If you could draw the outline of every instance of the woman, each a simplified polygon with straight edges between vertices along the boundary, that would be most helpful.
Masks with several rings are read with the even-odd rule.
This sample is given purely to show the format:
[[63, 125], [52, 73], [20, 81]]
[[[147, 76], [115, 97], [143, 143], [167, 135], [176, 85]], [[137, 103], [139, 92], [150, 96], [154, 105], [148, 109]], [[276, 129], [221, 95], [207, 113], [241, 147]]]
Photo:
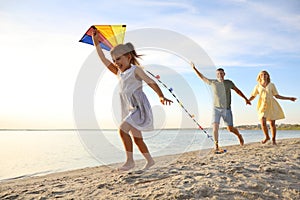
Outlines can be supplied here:
[[298, 98], [292, 97], [287, 97], [279, 95], [275, 86], [271, 81], [269, 73], [266, 71], [262, 71], [258, 74], [257, 79], [258, 84], [255, 87], [249, 99], [251, 102], [258, 94], [259, 98], [257, 106], [258, 115], [261, 123], [261, 126], [265, 136], [265, 140], [262, 140], [262, 144], [265, 144], [270, 138], [268, 133], [268, 129], [265, 121], [269, 121], [272, 135], [272, 141], [275, 146], [276, 144], [276, 128], [275, 121], [280, 119], [284, 119], [285, 118], [284, 113], [281, 107], [275, 98], [283, 100], [289, 100], [294, 101]]

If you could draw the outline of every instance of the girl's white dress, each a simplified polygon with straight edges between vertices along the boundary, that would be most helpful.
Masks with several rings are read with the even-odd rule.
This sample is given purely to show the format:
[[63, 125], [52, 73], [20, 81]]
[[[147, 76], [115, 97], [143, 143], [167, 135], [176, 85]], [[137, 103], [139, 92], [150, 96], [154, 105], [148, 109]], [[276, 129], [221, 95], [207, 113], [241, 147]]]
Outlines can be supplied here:
[[128, 123], [137, 129], [141, 131], [148, 131], [153, 130], [153, 116], [151, 106], [145, 94], [142, 89], [142, 80], [137, 79], [135, 75], [135, 69], [138, 67], [133, 64], [130, 68], [123, 72], [118, 72], [120, 91], [119, 90], [121, 104], [122, 114], [122, 122], [126, 122]]

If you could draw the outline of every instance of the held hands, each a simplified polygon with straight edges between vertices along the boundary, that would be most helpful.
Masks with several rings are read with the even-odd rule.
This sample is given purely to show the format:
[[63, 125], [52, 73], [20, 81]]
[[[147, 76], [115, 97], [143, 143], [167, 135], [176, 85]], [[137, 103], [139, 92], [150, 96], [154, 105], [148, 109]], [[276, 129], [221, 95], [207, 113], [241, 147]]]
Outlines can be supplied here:
[[170, 104], [174, 102], [164, 97], [160, 97], [160, 102], [164, 105], [172, 105]]
[[246, 103], [246, 105], [251, 105], [251, 101], [249, 99], [245, 99]]

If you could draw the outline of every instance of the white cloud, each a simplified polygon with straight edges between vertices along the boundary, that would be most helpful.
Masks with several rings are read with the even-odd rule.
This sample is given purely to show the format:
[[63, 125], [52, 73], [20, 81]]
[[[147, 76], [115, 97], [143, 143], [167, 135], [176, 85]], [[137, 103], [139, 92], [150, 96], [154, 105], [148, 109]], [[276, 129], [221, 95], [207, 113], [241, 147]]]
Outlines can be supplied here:
[[[267, 17], [271, 20], [279, 22], [281, 27], [287, 28], [289, 32], [290, 31], [300, 30], [300, 13], [298, 12], [293, 12], [293, 6], [298, 6], [298, 10], [299, 12], [300, 4], [295, 3], [295, 5], [293, 5], [293, 1], [290, 1], [290, 5], [288, 2], [282, 1], [278, 1], [280, 2], [275, 2], [274, 4], [270, 3], [266, 4], [263, 2], [258, 2], [260, 3], [254, 2], [248, 2], [248, 4], [254, 11], [258, 13], [262, 16], [266, 16]], [[297, 7], [294, 8], [297, 10]]]

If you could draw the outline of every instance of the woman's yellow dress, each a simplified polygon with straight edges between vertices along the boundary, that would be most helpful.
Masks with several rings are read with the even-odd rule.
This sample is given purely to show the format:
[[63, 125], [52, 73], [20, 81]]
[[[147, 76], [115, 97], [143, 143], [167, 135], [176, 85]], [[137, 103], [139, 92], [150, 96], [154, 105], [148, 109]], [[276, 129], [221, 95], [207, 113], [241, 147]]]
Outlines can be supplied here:
[[257, 106], [258, 116], [261, 120], [264, 116], [268, 121], [273, 120], [283, 119], [285, 118], [284, 113], [281, 107], [277, 101], [274, 97], [274, 96], [278, 94], [277, 90], [274, 84], [270, 82], [266, 87], [261, 86], [259, 83], [256, 85], [251, 95], [255, 97], [259, 94], [259, 98]]

